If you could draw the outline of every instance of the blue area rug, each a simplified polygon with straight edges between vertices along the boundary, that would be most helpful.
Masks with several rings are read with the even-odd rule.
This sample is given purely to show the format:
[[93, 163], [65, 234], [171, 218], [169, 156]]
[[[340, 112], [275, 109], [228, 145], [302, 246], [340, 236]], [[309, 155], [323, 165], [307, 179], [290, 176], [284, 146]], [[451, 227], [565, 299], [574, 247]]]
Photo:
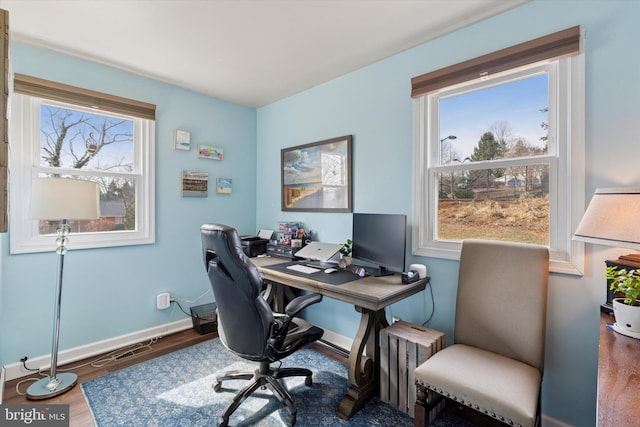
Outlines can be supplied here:
[[[189, 426], [216, 426], [220, 415], [236, 393], [247, 382], [243, 381], [226, 381], [218, 394], [211, 389], [216, 376], [228, 370], [257, 368], [256, 364], [240, 359], [224, 348], [219, 339], [213, 339], [195, 345], [83, 383], [81, 387], [98, 427], [125, 426]], [[283, 361], [283, 366], [308, 367], [313, 371], [313, 384], [310, 388], [304, 385], [304, 378], [288, 378], [284, 381], [298, 408], [296, 426], [413, 426], [413, 419], [376, 398], [369, 402], [348, 421], [340, 419], [335, 413], [341, 399], [349, 387], [346, 365], [311, 348], [304, 348]], [[268, 390], [260, 390], [242, 404], [230, 418], [229, 425], [256, 426], [285, 426], [289, 413]], [[439, 427], [469, 426], [469, 424], [443, 412], [432, 425]]]

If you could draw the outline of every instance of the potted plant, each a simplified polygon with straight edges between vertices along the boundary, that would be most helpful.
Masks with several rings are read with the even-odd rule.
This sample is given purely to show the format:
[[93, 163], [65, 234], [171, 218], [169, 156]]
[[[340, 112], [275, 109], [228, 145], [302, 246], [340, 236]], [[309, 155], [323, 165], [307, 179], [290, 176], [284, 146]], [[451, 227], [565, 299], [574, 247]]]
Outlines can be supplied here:
[[340, 250], [340, 253], [344, 256], [348, 256], [351, 254], [352, 248], [352, 243], [353, 243], [351, 239], [347, 239], [346, 243], [344, 244]]
[[616, 326], [623, 329], [636, 333], [640, 333], [640, 304], [637, 299], [640, 295], [640, 271], [632, 269], [619, 268], [615, 266], [606, 267], [606, 277], [610, 282], [610, 290], [615, 291], [616, 293], [624, 295], [624, 298], [613, 298], [614, 315], [616, 320]]
[[353, 243], [351, 239], [347, 239], [340, 250], [341, 258], [339, 262], [339, 267], [344, 268], [348, 267], [351, 263], [351, 259], [350, 255], [352, 250], [352, 243]]

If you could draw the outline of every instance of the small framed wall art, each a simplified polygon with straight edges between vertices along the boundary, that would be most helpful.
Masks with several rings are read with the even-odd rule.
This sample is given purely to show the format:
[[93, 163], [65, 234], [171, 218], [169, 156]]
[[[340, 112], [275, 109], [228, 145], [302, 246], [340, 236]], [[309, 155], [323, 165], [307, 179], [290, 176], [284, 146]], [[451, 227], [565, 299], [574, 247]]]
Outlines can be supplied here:
[[216, 192], [219, 194], [231, 194], [232, 192], [232, 179], [228, 178], [217, 178], [216, 187]]
[[190, 132], [185, 130], [175, 129], [174, 134], [174, 149], [179, 150], [186, 151], [190, 151]]
[[182, 171], [181, 184], [181, 195], [184, 197], [207, 197], [208, 193], [208, 172], [190, 171]]
[[198, 157], [200, 158], [218, 160], [223, 160], [223, 149], [219, 147], [215, 147], [207, 145], [203, 145], [199, 144], [198, 147]]

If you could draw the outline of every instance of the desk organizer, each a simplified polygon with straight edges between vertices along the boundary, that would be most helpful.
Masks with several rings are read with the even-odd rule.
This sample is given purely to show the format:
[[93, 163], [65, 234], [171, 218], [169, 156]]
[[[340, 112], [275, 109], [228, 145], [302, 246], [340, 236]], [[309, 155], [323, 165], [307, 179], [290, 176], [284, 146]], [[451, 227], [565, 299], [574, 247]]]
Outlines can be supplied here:
[[[414, 369], [434, 354], [445, 347], [445, 334], [441, 332], [417, 325], [402, 321], [398, 321], [380, 331], [380, 399], [401, 411], [413, 417], [416, 398], [416, 387], [414, 377]], [[433, 421], [439, 412], [444, 406], [444, 400], [429, 415], [429, 422]]]
[[293, 247], [289, 244], [290, 245], [267, 243], [266, 248], [266, 253], [268, 256], [291, 260], [291, 261], [296, 259], [295, 255], [302, 247]]

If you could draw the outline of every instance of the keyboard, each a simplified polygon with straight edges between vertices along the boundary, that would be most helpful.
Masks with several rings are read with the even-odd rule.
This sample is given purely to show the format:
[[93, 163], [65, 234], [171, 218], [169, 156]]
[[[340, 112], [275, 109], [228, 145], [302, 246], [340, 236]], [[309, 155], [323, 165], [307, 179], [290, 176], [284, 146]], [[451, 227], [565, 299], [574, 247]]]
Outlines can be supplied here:
[[302, 273], [307, 274], [315, 273], [320, 271], [320, 269], [319, 269], [298, 264], [294, 264], [294, 265], [287, 266], [286, 268], [292, 270]]

